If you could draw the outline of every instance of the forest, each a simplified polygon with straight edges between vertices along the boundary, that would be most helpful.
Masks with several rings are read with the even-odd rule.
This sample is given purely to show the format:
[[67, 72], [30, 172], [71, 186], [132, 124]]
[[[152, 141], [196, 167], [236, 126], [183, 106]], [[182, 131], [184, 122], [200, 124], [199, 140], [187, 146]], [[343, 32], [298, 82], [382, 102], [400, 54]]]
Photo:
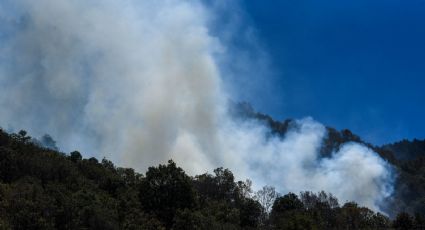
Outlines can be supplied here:
[[[170, 159], [166, 164], [150, 167], [143, 175], [130, 168], [117, 167], [108, 159], [84, 158], [77, 150], [67, 154], [57, 151], [53, 140], [47, 136], [44, 141], [52, 146], [46, 147], [32, 138], [24, 131], [10, 134], [0, 129], [0, 229], [425, 229], [424, 206], [423, 200], [425, 196], [424, 188], [425, 162], [419, 151], [417, 156], [411, 153], [408, 160], [399, 160], [392, 152], [398, 149], [406, 150], [419, 148], [418, 141], [397, 143], [380, 148], [374, 147], [381, 155], [388, 158], [399, 168], [401, 180], [398, 180], [397, 190], [393, 200], [389, 201], [388, 208], [399, 211], [390, 217], [360, 206], [354, 202], [339, 203], [337, 198], [325, 191], [304, 191], [300, 193], [279, 194], [272, 185], [263, 187], [260, 191], [252, 191], [250, 180], [236, 181], [230, 169], [218, 168], [211, 174], [207, 173], [191, 177]], [[327, 152], [326, 148], [350, 140], [361, 141], [347, 130], [343, 131], [330, 130], [330, 134], [322, 154]], [[256, 114], [257, 118], [267, 120], [275, 132], [284, 131], [285, 123], [276, 122], [268, 117]]]

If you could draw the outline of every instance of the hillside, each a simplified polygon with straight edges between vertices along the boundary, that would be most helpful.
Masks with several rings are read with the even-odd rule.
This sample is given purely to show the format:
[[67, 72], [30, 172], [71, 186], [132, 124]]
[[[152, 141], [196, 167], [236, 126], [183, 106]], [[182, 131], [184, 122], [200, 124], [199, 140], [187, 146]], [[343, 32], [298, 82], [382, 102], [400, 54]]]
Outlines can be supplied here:
[[383, 150], [387, 150], [394, 153], [398, 160], [413, 160], [421, 157], [425, 157], [425, 140], [420, 140], [414, 139], [413, 141], [405, 140], [400, 141], [395, 143], [385, 145], [381, 147]]
[[[229, 169], [218, 168], [211, 174], [206, 174], [190, 177], [171, 160], [165, 165], [150, 168], [144, 175], [136, 172], [132, 169], [116, 167], [111, 161], [104, 159], [100, 161], [95, 158], [83, 159], [80, 153], [76, 151], [67, 154], [41, 147], [22, 131], [17, 134], [9, 134], [0, 129], [0, 229], [175, 229], [388, 229], [392, 226], [398, 229], [406, 229], [423, 226], [423, 215], [418, 214], [414, 217], [402, 212], [392, 221], [387, 217], [351, 202], [340, 205], [335, 197], [324, 192], [319, 193], [303, 192], [298, 196], [291, 193], [282, 196], [276, 193], [273, 187], [266, 187], [256, 193], [251, 190], [250, 181], [235, 181], [232, 173]], [[407, 211], [423, 213], [424, 206], [420, 204], [419, 199], [424, 196], [421, 177], [425, 171], [423, 166], [425, 162], [417, 160], [397, 165], [401, 176], [410, 180], [399, 180], [397, 193], [394, 200], [387, 204], [393, 209], [397, 204], [402, 211], [406, 205]], [[335, 132], [334, 135], [343, 139], [356, 139], [345, 132]], [[333, 146], [342, 140], [331, 138], [327, 142]], [[284, 127], [286, 123], [280, 123], [269, 120], [278, 127]]]
[[[342, 144], [349, 142], [355, 142], [363, 144], [374, 150], [384, 159], [391, 163], [395, 169], [396, 178], [394, 195], [392, 199], [387, 201], [387, 211], [391, 216], [395, 216], [398, 212], [407, 211], [410, 213], [418, 213], [425, 214], [425, 140], [421, 141], [416, 139], [412, 141], [405, 140], [391, 144], [380, 146], [375, 146], [362, 140], [358, 135], [353, 134], [350, 130], [346, 129], [339, 131], [331, 127], [327, 127], [327, 135], [322, 146], [321, 153], [324, 158], [337, 151]], [[292, 120], [289, 119], [282, 122], [274, 120], [269, 116], [256, 112], [248, 103], [234, 103], [232, 113], [237, 117], [242, 117], [245, 119], [255, 119], [263, 122], [270, 128], [271, 133], [280, 135], [283, 137], [291, 124]]]

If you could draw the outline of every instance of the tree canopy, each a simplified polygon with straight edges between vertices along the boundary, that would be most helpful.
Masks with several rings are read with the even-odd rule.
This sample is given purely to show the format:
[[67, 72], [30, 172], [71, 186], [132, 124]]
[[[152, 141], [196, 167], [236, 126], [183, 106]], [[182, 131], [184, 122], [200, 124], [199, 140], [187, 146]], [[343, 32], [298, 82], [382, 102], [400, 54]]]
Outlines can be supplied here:
[[309, 191], [281, 195], [271, 186], [267, 186], [256, 192], [252, 191], [250, 180], [236, 181], [230, 169], [218, 168], [212, 172], [191, 177], [171, 160], [166, 164], [150, 167], [144, 175], [136, 172], [132, 169], [118, 167], [105, 158], [100, 161], [94, 157], [86, 159], [77, 151], [65, 154], [48, 147], [43, 147], [32, 141], [25, 131], [13, 135], [0, 130], [0, 229], [416, 229], [424, 229], [425, 218], [422, 213], [401, 212], [392, 220], [383, 214], [374, 212], [353, 202], [349, 202], [341, 205], [333, 195], [322, 191], [317, 193]]

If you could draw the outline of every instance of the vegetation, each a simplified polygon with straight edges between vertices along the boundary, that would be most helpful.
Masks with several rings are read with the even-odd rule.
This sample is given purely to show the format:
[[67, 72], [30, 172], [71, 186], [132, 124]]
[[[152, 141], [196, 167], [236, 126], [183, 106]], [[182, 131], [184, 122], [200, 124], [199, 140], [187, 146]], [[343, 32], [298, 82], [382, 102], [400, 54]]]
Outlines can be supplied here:
[[401, 212], [392, 220], [383, 214], [377, 213], [351, 202], [340, 205], [335, 197], [324, 192], [303, 192], [298, 195], [291, 193], [282, 196], [277, 193], [273, 187], [267, 186], [255, 193], [251, 192], [251, 181], [235, 181], [232, 171], [218, 167], [212, 174], [204, 174], [193, 177], [189, 176], [171, 160], [167, 164], [149, 168], [145, 175], [140, 174], [129, 168], [116, 167], [111, 161], [103, 158], [100, 162], [95, 158], [83, 159], [80, 153], [75, 151], [67, 155], [51, 149], [42, 147], [23, 131], [16, 134], [8, 134], [0, 129], [0, 229], [416, 229], [424, 229], [425, 217], [419, 213], [414, 216], [406, 212]]
[[[329, 157], [333, 152], [338, 151], [343, 144], [349, 142], [357, 142], [365, 145], [377, 152], [382, 158], [386, 160], [394, 166], [396, 175], [395, 189], [394, 194], [391, 199], [387, 200], [386, 212], [394, 218], [401, 212], [407, 212], [413, 215], [417, 213], [421, 215], [425, 215], [425, 140], [419, 140], [415, 139], [412, 141], [404, 140], [395, 143], [382, 146], [375, 146], [362, 140], [359, 136], [353, 134], [350, 130], [346, 129], [339, 131], [327, 126], [327, 136], [324, 141], [320, 152], [323, 157]], [[255, 112], [253, 108], [247, 103], [233, 103], [230, 112], [235, 118], [242, 119], [255, 119], [261, 121], [270, 128], [271, 134], [279, 135], [283, 138], [289, 128], [296, 124], [290, 119], [280, 122], [273, 120], [270, 116]]]

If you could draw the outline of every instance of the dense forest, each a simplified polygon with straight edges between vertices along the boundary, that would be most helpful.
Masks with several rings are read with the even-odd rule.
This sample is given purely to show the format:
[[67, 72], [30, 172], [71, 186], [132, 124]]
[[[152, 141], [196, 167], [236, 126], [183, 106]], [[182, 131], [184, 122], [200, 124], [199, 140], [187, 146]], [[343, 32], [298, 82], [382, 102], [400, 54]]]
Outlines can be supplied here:
[[291, 193], [283, 195], [277, 193], [273, 187], [267, 186], [256, 192], [252, 191], [250, 181], [235, 181], [232, 171], [218, 167], [212, 174], [204, 174], [190, 177], [171, 160], [167, 164], [149, 168], [145, 174], [140, 174], [129, 168], [116, 167], [112, 162], [106, 159], [99, 161], [95, 158], [83, 159], [80, 153], [76, 151], [66, 154], [41, 146], [23, 131], [16, 134], [8, 134], [0, 129], [0, 229], [424, 229], [424, 215], [401, 212], [393, 219], [352, 202], [340, 204], [334, 196], [325, 192], [314, 193], [307, 191], [296, 194]]
[[[0, 229], [425, 229], [425, 168], [424, 141], [405, 141], [379, 147], [365, 143], [357, 136], [346, 130], [338, 131], [328, 127], [328, 136], [324, 142], [321, 152], [324, 158], [344, 143], [350, 141], [360, 142], [369, 146], [394, 165], [398, 172], [395, 194], [387, 203], [388, 216], [360, 206], [353, 202], [339, 203], [336, 197], [327, 192], [305, 191], [298, 194], [279, 194], [272, 186], [267, 186], [258, 191], [252, 191], [250, 181], [236, 181], [230, 169], [218, 168], [212, 172], [192, 177], [187, 174], [171, 160], [162, 165], [151, 167], [143, 174], [136, 172], [132, 169], [118, 167], [106, 159], [99, 160], [95, 158], [84, 159], [78, 151], [67, 153], [59, 152], [51, 136], [45, 136], [40, 140], [33, 139], [24, 131], [10, 134], [0, 129]], [[271, 133], [284, 136], [292, 120], [278, 122], [266, 115], [254, 112], [249, 105], [239, 104], [233, 113], [243, 114], [248, 119], [254, 118], [263, 121], [270, 127]]]

